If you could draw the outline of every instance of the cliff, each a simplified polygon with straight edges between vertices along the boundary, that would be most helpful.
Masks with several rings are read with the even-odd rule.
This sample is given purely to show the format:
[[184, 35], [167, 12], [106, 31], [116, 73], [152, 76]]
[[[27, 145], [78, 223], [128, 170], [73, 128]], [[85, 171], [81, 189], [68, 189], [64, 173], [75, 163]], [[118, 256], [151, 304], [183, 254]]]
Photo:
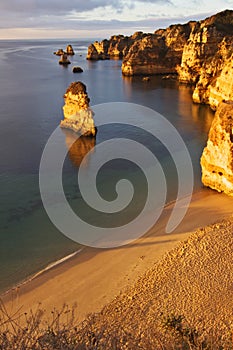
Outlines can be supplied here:
[[147, 34], [142, 38], [138, 38], [129, 49], [127, 54], [124, 58], [122, 66], [122, 73], [128, 76], [137, 75], [168, 74], [177, 73], [177, 67], [181, 62], [183, 48], [189, 37], [193, 25], [192, 21], [184, 25], [173, 25], [165, 30], [158, 30], [153, 34]]
[[199, 22], [196, 22], [192, 29], [188, 40], [184, 47], [181, 64], [178, 69], [179, 79], [180, 82], [188, 83], [194, 85], [193, 100], [197, 103], [208, 103], [214, 110], [222, 100], [233, 99], [233, 91], [232, 87], [233, 75], [233, 67], [231, 62], [233, 57], [233, 11], [226, 10]]
[[87, 93], [85, 85], [81, 82], [73, 82], [68, 88], [64, 96], [65, 101], [65, 105], [63, 107], [64, 116], [64, 120], [61, 121], [60, 126], [64, 128], [70, 129], [84, 136], [96, 136], [96, 130], [93, 117], [93, 111], [90, 109], [89, 104], [90, 100]]
[[222, 100], [233, 99], [233, 66], [231, 62], [233, 58], [233, 10], [226, 10], [200, 21], [193, 21], [183, 25], [178, 24], [170, 26], [166, 29], [160, 29], [151, 34], [137, 32], [131, 36], [127, 37], [120, 35], [113, 36], [108, 40], [106, 39], [100, 42], [96, 42], [90, 45], [88, 50], [87, 59], [97, 60], [100, 59], [123, 58], [122, 73], [127, 76], [140, 75], [165, 74], [178, 74], [180, 82], [190, 84], [194, 86], [193, 99], [195, 103], [208, 103], [214, 110]]
[[100, 42], [96, 41], [88, 47], [87, 59], [90, 60], [103, 60], [112, 58], [121, 59], [126, 55], [130, 47], [134, 42], [135, 40], [140, 39], [146, 35], [147, 34], [145, 34], [141, 32], [137, 32], [130, 36], [131, 37], [120, 35], [116, 35], [112, 36], [109, 40], [105, 39], [104, 40]]
[[202, 175], [202, 181], [204, 185], [216, 190], [220, 192], [224, 192], [229, 195], [233, 196], [233, 101], [226, 102], [222, 102], [218, 108], [210, 130], [207, 145], [203, 152], [201, 159]]

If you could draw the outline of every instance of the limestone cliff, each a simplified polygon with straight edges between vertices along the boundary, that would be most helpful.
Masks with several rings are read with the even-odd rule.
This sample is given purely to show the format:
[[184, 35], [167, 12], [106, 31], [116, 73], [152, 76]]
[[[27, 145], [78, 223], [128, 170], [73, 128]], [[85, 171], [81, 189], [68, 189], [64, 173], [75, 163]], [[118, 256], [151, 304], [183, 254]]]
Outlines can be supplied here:
[[136, 75], [167, 74], [171, 74], [178, 73], [180, 82], [190, 84], [194, 86], [193, 99], [195, 103], [207, 103], [215, 110], [219, 103], [224, 100], [233, 99], [233, 90], [232, 86], [233, 78], [233, 10], [226, 10], [200, 21], [193, 21], [183, 25], [173, 25], [165, 29], [156, 30], [153, 34], [146, 34], [141, 32], [137, 32], [133, 35], [128, 37], [121, 35], [113, 36], [108, 40], [104, 40], [101, 42], [96, 42], [89, 46], [87, 58], [95, 60], [102, 59], [119, 58], [123, 58], [122, 69], [122, 73], [129, 76]]
[[233, 196], [233, 101], [229, 101], [220, 103], [218, 108], [210, 130], [207, 145], [203, 152], [201, 159], [202, 175], [202, 181], [204, 185], [216, 190], [220, 192], [224, 192], [229, 195]]
[[168, 74], [172, 74], [177, 72], [177, 66], [180, 65], [183, 51], [183, 48], [187, 41], [193, 25], [193, 21], [183, 25], [173, 25], [165, 30], [158, 30], [153, 34], [147, 34], [142, 38], [138, 38], [129, 49], [128, 52], [123, 61], [122, 68], [122, 73], [127, 76], [136, 75]]
[[130, 36], [131, 37], [120, 35], [116, 35], [112, 36], [109, 40], [105, 39], [104, 40], [100, 42], [96, 41], [88, 47], [87, 59], [90, 60], [102, 60], [114, 58], [118, 59], [122, 59], [127, 53], [130, 47], [135, 41], [136, 40], [145, 36], [147, 34], [145, 34], [141, 32], [137, 32]]
[[65, 101], [65, 105], [63, 107], [64, 116], [64, 120], [61, 121], [60, 126], [64, 128], [70, 129], [84, 136], [96, 136], [96, 130], [93, 117], [94, 113], [90, 108], [89, 105], [90, 100], [87, 93], [85, 85], [81, 82], [73, 82], [68, 88], [64, 96]]
[[223, 99], [233, 99], [232, 81], [233, 79], [233, 67], [232, 63], [233, 53], [233, 11], [226, 10], [199, 22], [196, 22], [190, 34], [189, 40], [184, 47], [181, 65], [178, 69], [179, 77], [180, 82], [189, 83], [194, 85], [193, 100], [197, 103], [208, 103], [214, 110]]

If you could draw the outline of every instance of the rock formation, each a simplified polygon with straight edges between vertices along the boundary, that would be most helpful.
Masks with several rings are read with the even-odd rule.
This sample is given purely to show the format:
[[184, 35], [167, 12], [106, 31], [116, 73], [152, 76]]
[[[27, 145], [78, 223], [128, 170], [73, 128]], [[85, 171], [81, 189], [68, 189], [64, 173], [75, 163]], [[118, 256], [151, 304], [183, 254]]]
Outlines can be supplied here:
[[122, 59], [127, 53], [130, 47], [134, 42], [136, 40], [146, 35], [147, 34], [145, 34], [141, 32], [137, 32], [130, 37], [121, 35], [116, 35], [112, 36], [109, 40], [105, 39], [104, 40], [100, 42], [96, 41], [88, 47], [88, 53], [86, 58], [89, 60], [93, 60], [118, 59]]
[[74, 72], [72, 73], [82, 73], [83, 71], [84, 70], [80, 67], [76, 66], [74, 66], [72, 71]]
[[64, 53], [63, 49], [59, 49], [55, 52], [54, 53], [55, 55], [60, 56], [64, 54], [65, 52]]
[[184, 47], [181, 65], [178, 69], [179, 77], [180, 82], [188, 83], [194, 85], [193, 100], [197, 103], [208, 103], [214, 110], [223, 99], [233, 99], [233, 93], [232, 85], [233, 79], [233, 67], [232, 63], [233, 55], [233, 11], [226, 10], [199, 22], [195, 22], [188, 41]]
[[183, 25], [173, 25], [165, 29], [160, 29], [151, 34], [137, 32], [131, 36], [127, 37], [120, 35], [113, 36], [108, 40], [93, 43], [89, 46], [87, 58], [92, 60], [115, 58], [123, 58], [122, 69], [123, 74], [129, 76], [136, 75], [169, 74], [178, 74], [180, 82], [190, 84], [194, 86], [193, 99], [195, 103], [209, 103], [212, 109], [216, 109], [219, 103], [224, 100], [233, 99], [233, 10], [226, 10], [201, 21], [192, 21]]
[[67, 45], [66, 50], [67, 55], [74, 55], [75, 54], [73, 49], [72, 45]]
[[218, 108], [210, 130], [207, 145], [203, 152], [201, 159], [202, 175], [202, 181], [204, 185], [216, 190], [220, 192], [224, 192], [229, 195], [233, 196], [233, 101], [226, 102], [221, 102]]
[[62, 54], [60, 59], [59, 62], [60, 65], [67, 65], [71, 63], [68, 58], [66, 53], [65, 53], [63, 54]]
[[168, 74], [172, 74], [177, 72], [177, 67], [181, 62], [183, 48], [187, 41], [193, 25], [193, 21], [183, 25], [173, 25], [165, 30], [158, 30], [153, 34], [148, 34], [134, 41], [133, 45], [129, 49], [127, 54], [124, 58], [122, 66], [122, 73], [127, 76], [136, 75]]
[[61, 121], [60, 126], [64, 128], [70, 129], [84, 136], [96, 136], [96, 128], [94, 122], [93, 116], [94, 114], [92, 110], [90, 109], [89, 104], [90, 100], [87, 93], [85, 85], [81, 82], [73, 82], [68, 88], [64, 96], [65, 101], [65, 105], [63, 107], [64, 116], [64, 120]]

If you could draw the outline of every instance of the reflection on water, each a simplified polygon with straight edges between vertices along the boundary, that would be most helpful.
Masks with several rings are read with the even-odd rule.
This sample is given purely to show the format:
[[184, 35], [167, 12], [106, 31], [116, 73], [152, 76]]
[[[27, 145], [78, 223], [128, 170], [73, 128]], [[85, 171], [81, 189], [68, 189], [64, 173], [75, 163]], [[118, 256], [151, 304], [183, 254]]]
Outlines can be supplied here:
[[[152, 108], [166, 116], [171, 121], [175, 120], [175, 126], [178, 126], [178, 130], [186, 129], [186, 131], [190, 129], [196, 129], [203, 134], [208, 134], [214, 115], [214, 113], [209, 106], [197, 104], [193, 103], [192, 98], [193, 88], [184, 84], [179, 84], [178, 80], [174, 79], [168, 80], [160, 76], [151, 76], [150, 81], [146, 82], [142, 80], [142, 76], [135, 76], [131, 77], [123, 76], [122, 78], [124, 92], [128, 99], [132, 99], [138, 92], [143, 96], [143, 101], [139, 100], [141, 96], [138, 93], [138, 101], [145, 105], [145, 100], [147, 106]], [[157, 103], [159, 99], [160, 104]]]
[[213, 120], [214, 115], [214, 111], [211, 110], [210, 107], [208, 109], [206, 106], [199, 104], [192, 104], [191, 106], [192, 110], [192, 114], [193, 120], [197, 123], [199, 127], [201, 132], [206, 133], [208, 133]]
[[68, 154], [70, 159], [72, 163], [75, 167], [79, 167], [82, 161], [84, 160], [83, 165], [83, 166], [87, 166], [88, 164], [88, 157], [85, 158], [88, 152], [94, 152], [94, 148], [96, 143], [96, 139], [93, 137], [84, 137], [82, 136], [77, 139], [77, 134], [76, 134], [72, 131], [66, 129], [62, 129], [62, 130], [65, 135], [65, 140], [68, 151]]

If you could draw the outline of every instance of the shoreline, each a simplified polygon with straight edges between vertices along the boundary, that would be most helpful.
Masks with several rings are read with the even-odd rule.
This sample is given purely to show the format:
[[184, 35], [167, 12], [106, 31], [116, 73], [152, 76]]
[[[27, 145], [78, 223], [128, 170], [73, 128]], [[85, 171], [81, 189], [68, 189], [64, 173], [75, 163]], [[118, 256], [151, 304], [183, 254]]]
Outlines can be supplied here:
[[[55, 260], [48, 264], [48, 265], [37, 272], [31, 275], [30, 275], [21, 281], [17, 283], [8, 289], [0, 293], [0, 298], [5, 297], [6, 295], [26, 284], [29, 283], [36, 278], [61, 264], [68, 262], [70, 260], [80, 253], [86, 248], [89, 248], [85, 246], [83, 246], [83, 247], [57, 260]], [[176, 199], [170, 201], [164, 206], [163, 210], [172, 206], [176, 203]], [[198, 194], [201, 194], [204, 190], [205, 192], [205, 188], [202, 188], [192, 194], [192, 198], [198, 196]], [[179, 200], [182, 200], [188, 196], [187, 196]]]
[[187, 213], [181, 224], [170, 235], [163, 232], [174, 204], [167, 204], [160, 218], [156, 224], [146, 235], [129, 245], [117, 248], [107, 249], [101, 249], [86, 247], [82, 248], [81, 252], [72, 254], [56, 263], [50, 264], [47, 268], [33, 276], [31, 279], [1, 295], [2, 300], [10, 313], [20, 309], [24, 312], [37, 309], [40, 302], [49, 314], [54, 308], [59, 309], [65, 304], [70, 305], [77, 304], [79, 312], [77, 321], [81, 322], [90, 313], [99, 311], [130, 285], [136, 282], [139, 277], [178, 244], [186, 239], [198, 228], [212, 224], [225, 218], [232, 214], [232, 198], [205, 188], [193, 194], [192, 200]]
[[85, 247], [83, 247], [76, 251], [59, 259], [54, 261], [54, 262], [49, 263], [46, 267], [31, 275], [30, 275], [26, 278], [0, 294], [0, 298], [5, 296], [13, 290], [17, 289], [26, 284], [29, 283], [36, 278], [50, 270], [51, 270], [59, 265], [64, 263], [73, 258], [82, 251]]

